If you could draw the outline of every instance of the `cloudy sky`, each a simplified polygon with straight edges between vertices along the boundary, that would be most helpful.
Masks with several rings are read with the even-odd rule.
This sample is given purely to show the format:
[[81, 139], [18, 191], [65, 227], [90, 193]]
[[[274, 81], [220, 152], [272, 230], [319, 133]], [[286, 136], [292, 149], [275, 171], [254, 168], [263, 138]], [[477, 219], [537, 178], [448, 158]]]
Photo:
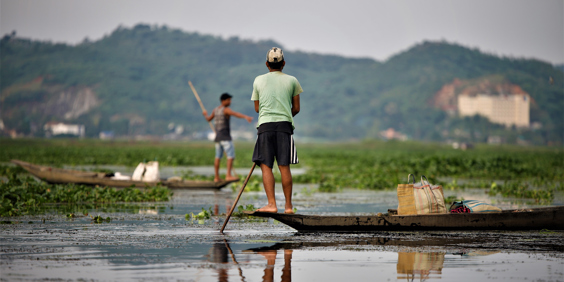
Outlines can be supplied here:
[[273, 39], [287, 49], [359, 57], [369, 57], [382, 61], [425, 40], [444, 40], [498, 55], [515, 57], [534, 58], [556, 64], [564, 64], [564, 0], [427, 0], [423, 1], [341, 0], [312, 1], [296, 0], [284, 1], [228, 0], [189, 1], [175, 0], [0, 0], [0, 30], [3, 35], [15, 30], [20, 37], [75, 44], [87, 37], [91, 40], [99, 39], [120, 25], [130, 27], [138, 23], [164, 25], [186, 31], [217, 35], [224, 37], [238, 36], [243, 39]]

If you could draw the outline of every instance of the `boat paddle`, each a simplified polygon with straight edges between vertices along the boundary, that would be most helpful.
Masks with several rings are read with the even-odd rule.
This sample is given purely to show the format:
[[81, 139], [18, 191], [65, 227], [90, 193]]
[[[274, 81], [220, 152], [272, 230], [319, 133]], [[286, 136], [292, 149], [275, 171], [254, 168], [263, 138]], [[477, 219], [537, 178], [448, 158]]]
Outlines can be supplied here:
[[[188, 81], [188, 83], [200, 106], [203, 112], [205, 109], [201, 100], [191, 81]], [[212, 121], [208, 121], [210, 127], [215, 134], [215, 130], [211, 122]]]
[[253, 165], [241, 188], [238, 194], [232, 207], [229, 212], [223, 225], [220, 231], [221, 234], [223, 234], [223, 232], [235, 208], [247, 184], [256, 166], [256, 163], [253, 163]]

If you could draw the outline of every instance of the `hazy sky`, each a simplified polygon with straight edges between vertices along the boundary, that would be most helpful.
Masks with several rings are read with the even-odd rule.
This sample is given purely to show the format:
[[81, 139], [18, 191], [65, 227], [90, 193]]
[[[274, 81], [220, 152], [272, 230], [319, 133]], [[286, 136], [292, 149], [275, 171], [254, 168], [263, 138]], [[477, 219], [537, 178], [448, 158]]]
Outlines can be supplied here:
[[209, 0], [205, 1], [141, 0], [0, 0], [0, 30], [3, 35], [16, 29], [17, 36], [58, 42], [77, 43], [87, 37], [94, 41], [111, 32], [119, 25], [130, 27], [138, 23], [165, 25], [187, 31], [218, 35], [223, 37], [238, 36], [243, 39], [273, 39], [289, 50], [298, 50], [355, 57], [370, 57], [382, 61], [424, 40], [444, 40], [461, 44], [468, 47], [476, 47], [485, 52], [514, 57], [535, 58], [558, 64], [564, 63], [564, 0], [427, 0], [423, 1], [381, 0], [362, 1], [344, 0], [307, 1], [303, 0], [281, 1]]

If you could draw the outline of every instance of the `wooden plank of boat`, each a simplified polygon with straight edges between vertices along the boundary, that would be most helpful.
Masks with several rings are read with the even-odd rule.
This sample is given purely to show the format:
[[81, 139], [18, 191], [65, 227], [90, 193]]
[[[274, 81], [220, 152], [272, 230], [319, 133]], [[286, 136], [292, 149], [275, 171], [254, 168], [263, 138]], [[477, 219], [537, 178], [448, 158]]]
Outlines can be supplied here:
[[380, 214], [376, 215], [342, 216], [328, 216], [256, 212], [245, 212], [246, 214], [259, 217], [269, 217], [279, 221], [301, 232], [316, 232], [320, 231], [329, 232], [385, 231], [414, 231], [437, 230], [539, 230], [543, 229], [556, 230], [564, 230], [564, 206], [511, 210], [493, 213], [471, 213], [449, 214], [403, 215]]
[[239, 180], [214, 182], [210, 181], [192, 181], [188, 180], [178, 181], [172, 181], [150, 182], [127, 180], [117, 180], [106, 177], [105, 173], [89, 172], [63, 169], [33, 164], [19, 160], [11, 160], [11, 162], [20, 166], [36, 177], [49, 183], [58, 184], [73, 183], [77, 184], [94, 185], [113, 187], [147, 187], [156, 186], [158, 183], [171, 189], [219, 189], [231, 183]]

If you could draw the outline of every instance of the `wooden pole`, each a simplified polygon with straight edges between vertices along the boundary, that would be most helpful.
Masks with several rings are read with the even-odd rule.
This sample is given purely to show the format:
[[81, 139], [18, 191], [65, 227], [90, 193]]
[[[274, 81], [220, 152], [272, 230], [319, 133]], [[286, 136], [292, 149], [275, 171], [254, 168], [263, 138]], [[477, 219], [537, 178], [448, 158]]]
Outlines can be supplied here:
[[256, 163], [253, 163], [253, 165], [241, 188], [235, 201], [227, 216], [225, 221], [220, 231], [221, 234], [223, 234], [223, 232], [235, 208], [247, 184], [256, 166]]
[[238, 263], [235, 257], [233, 252], [225, 238], [223, 239], [226, 247], [231, 256], [233, 262], [237, 265], [241, 279], [243, 282], [245, 281], [245, 277], [243, 275], [241, 267]]
[[[188, 81], [189, 86], [191, 87], [192, 91], [194, 94], [203, 112], [205, 109], [201, 100], [191, 81]], [[212, 121], [208, 121], [209, 124], [212, 131], [215, 133], [215, 130], [211, 122]]]

